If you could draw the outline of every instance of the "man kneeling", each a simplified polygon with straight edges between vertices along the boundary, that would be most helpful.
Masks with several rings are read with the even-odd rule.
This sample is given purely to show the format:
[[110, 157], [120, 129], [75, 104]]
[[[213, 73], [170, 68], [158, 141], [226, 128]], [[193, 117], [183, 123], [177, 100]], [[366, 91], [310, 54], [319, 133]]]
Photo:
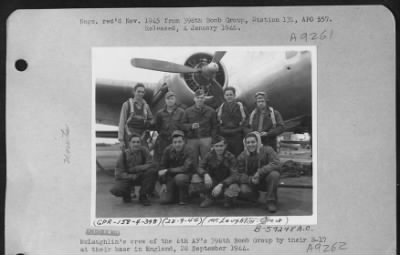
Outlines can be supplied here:
[[277, 190], [279, 182], [280, 172], [279, 173], [280, 167], [279, 159], [271, 146], [262, 146], [261, 139], [258, 132], [252, 132], [247, 134], [244, 140], [244, 150], [238, 157], [238, 167], [240, 188], [240, 192], [239, 196], [246, 199], [253, 200], [259, 195], [259, 191], [267, 192], [266, 207], [271, 213], [276, 212], [277, 208]]
[[215, 142], [210, 152], [208, 152], [200, 164], [198, 170], [199, 175], [204, 178], [204, 185], [200, 192], [204, 194], [205, 199], [199, 206], [203, 208], [208, 207], [213, 204], [216, 198], [223, 195], [225, 199], [224, 207], [230, 207], [234, 199], [238, 196], [239, 192], [238, 185], [232, 183], [237, 179], [236, 160], [233, 154], [226, 150], [227, 146], [226, 139], [218, 135]]
[[183, 131], [175, 130], [172, 134], [172, 144], [165, 148], [160, 166], [160, 170], [158, 172], [161, 185], [160, 194], [160, 199], [162, 204], [168, 204], [177, 202], [181, 205], [185, 205], [187, 203], [189, 182], [190, 182], [194, 169], [194, 164], [193, 153], [190, 147], [186, 145]]
[[150, 155], [148, 149], [141, 145], [141, 140], [139, 134], [133, 134], [128, 138], [129, 144], [128, 149], [124, 150], [119, 157], [115, 171], [115, 176], [116, 182], [110, 191], [114, 196], [121, 197], [125, 203], [131, 202], [131, 190], [136, 185], [141, 186], [139, 194], [139, 200], [143, 205], [147, 206], [151, 204], [148, 198], [148, 195], [152, 194], [157, 178], [157, 172]]

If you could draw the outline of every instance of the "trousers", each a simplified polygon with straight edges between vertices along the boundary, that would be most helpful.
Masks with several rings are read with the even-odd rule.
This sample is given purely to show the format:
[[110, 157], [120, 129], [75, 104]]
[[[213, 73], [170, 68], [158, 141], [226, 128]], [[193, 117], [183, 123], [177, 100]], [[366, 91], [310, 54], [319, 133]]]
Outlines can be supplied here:
[[158, 136], [155, 144], [154, 151], [154, 162], [161, 162], [162, 156], [165, 148], [171, 144], [171, 139], [167, 137], [159, 136]]
[[189, 146], [193, 149], [193, 156], [195, 168], [197, 168], [198, 167], [199, 157], [200, 156], [202, 160], [204, 158], [211, 148], [212, 138], [210, 137], [204, 137], [206, 138], [188, 139], [187, 144]]
[[167, 176], [166, 183], [167, 191], [163, 193], [160, 194], [160, 202], [163, 204], [172, 203], [178, 201], [176, 200], [182, 201], [186, 201], [186, 200], [188, 196], [188, 190], [191, 177], [190, 175], [186, 174], [177, 174], [174, 176]]
[[266, 198], [267, 202], [268, 200], [277, 201], [278, 197], [277, 195], [277, 191], [279, 183], [280, 173], [277, 171], [272, 171], [266, 175], [261, 175], [260, 177], [260, 181], [258, 184], [248, 183], [243, 183], [239, 184], [240, 190], [239, 197], [248, 200], [255, 200], [258, 198], [259, 192], [257, 191], [262, 191], [267, 192]]
[[137, 178], [134, 180], [117, 180], [113, 187], [112, 187], [110, 191], [114, 196], [121, 197], [130, 197], [132, 187], [137, 186], [141, 186], [140, 190], [139, 192], [140, 196], [148, 194], [152, 194], [156, 183], [157, 179], [158, 172], [154, 169], [150, 169], [145, 172], [142, 172], [137, 174]]

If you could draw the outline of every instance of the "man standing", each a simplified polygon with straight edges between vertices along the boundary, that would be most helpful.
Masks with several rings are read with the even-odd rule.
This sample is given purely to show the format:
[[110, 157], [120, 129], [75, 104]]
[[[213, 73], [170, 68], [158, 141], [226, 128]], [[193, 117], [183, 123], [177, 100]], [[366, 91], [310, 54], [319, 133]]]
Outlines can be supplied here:
[[204, 104], [205, 97], [204, 92], [201, 88], [195, 92], [194, 102], [196, 103], [194, 105], [186, 109], [183, 121], [183, 126], [187, 133], [188, 140], [187, 145], [193, 149], [193, 153], [195, 165], [197, 168], [198, 164], [199, 157], [204, 158], [207, 152], [210, 150], [212, 141], [216, 135], [217, 125], [216, 114], [214, 109]]
[[193, 156], [192, 150], [186, 145], [183, 131], [177, 130], [172, 133], [172, 144], [167, 147], [164, 151], [159, 171], [158, 172], [161, 185], [160, 194], [160, 199], [162, 204], [169, 204], [178, 201], [180, 205], [185, 205], [187, 202], [189, 184], [194, 171]]
[[227, 150], [227, 146], [225, 138], [217, 135], [215, 143], [210, 151], [201, 162], [197, 172], [204, 180], [204, 184], [201, 191], [204, 195], [205, 198], [199, 206], [203, 208], [211, 206], [217, 198], [222, 195], [225, 198], [224, 207], [230, 207], [234, 199], [238, 196], [239, 192], [238, 185], [234, 184], [237, 179], [237, 162], [235, 156]]
[[121, 144], [121, 149], [127, 148], [129, 145], [127, 140], [129, 136], [133, 133], [139, 134], [142, 142], [142, 145], [147, 146], [146, 135], [146, 130], [149, 126], [151, 122], [152, 118], [152, 113], [147, 103], [144, 99], [145, 89], [144, 85], [142, 83], [138, 83], [133, 89], [134, 98], [129, 98], [122, 106], [120, 116], [118, 138]]
[[271, 146], [277, 152], [277, 136], [284, 132], [284, 123], [281, 115], [279, 112], [268, 105], [269, 101], [267, 95], [263, 92], [257, 92], [255, 96], [257, 105], [250, 115], [248, 125], [249, 131], [257, 131], [261, 134], [262, 144]]
[[164, 150], [167, 146], [171, 144], [171, 136], [173, 131], [178, 130], [182, 130], [182, 122], [184, 114], [184, 110], [176, 105], [176, 96], [174, 92], [170, 91], [166, 93], [165, 100], [166, 106], [162, 109], [157, 112], [154, 119], [154, 127], [158, 134], [157, 140], [155, 145], [155, 149], [154, 158], [155, 162], [160, 162]]
[[116, 182], [110, 191], [114, 196], [121, 197], [125, 203], [131, 202], [131, 190], [136, 185], [141, 186], [139, 194], [139, 201], [146, 206], [150, 205], [150, 201], [148, 199], [148, 195], [152, 194], [157, 178], [157, 172], [152, 162], [151, 157], [147, 148], [141, 145], [140, 135], [133, 133], [129, 139], [129, 147], [120, 154], [115, 171], [115, 176]]
[[246, 118], [246, 114], [242, 103], [235, 100], [236, 92], [235, 87], [226, 87], [224, 90], [224, 97], [226, 101], [218, 108], [217, 112], [217, 116], [219, 127], [219, 131], [222, 136], [226, 139], [227, 143], [227, 149], [237, 157], [243, 150], [243, 126], [245, 123]]
[[238, 180], [240, 185], [240, 192], [239, 196], [246, 199], [253, 200], [259, 196], [259, 191], [267, 192], [267, 197], [266, 208], [272, 213], [277, 211], [277, 190], [279, 182], [280, 172], [280, 162], [274, 150], [269, 146], [262, 146], [260, 137], [258, 132], [252, 132], [247, 134], [244, 141], [245, 150], [238, 156], [238, 170], [239, 176]]

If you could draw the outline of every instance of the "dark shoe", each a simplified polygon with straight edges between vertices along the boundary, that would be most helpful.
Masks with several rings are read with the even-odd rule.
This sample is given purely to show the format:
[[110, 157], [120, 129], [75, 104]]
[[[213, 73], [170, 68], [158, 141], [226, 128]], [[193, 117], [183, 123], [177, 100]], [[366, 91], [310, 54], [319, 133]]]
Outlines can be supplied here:
[[125, 196], [122, 198], [123, 202], [124, 203], [128, 203], [132, 202], [132, 199], [130, 195], [129, 196]]
[[213, 204], [214, 200], [209, 197], [206, 196], [205, 198], [200, 205], [201, 208], [205, 208], [209, 207]]
[[176, 204], [177, 202], [178, 201], [170, 200], [160, 200], [160, 204], [163, 205], [167, 205]]
[[179, 201], [179, 205], [186, 205], [188, 203], [186, 202], [182, 200], [183, 201]]
[[225, 198], [225, 200], [223, 206], [225, 208], [229, 208], [233, 207], [233, 200], [229, 198]]
[[150, 206], [151, 204], [150, 200], [148, 199], [146, 195], [142, 195], [144, 196], [140, 196], [139, 200], [142, 205], [145, 206]]
[[267, 200], [266, 207], [266, 208], [269, 212], [274, 213], [278, 210], [277, 209], [276, 201], [272, 200], [268, 201]]
[[180, 190], [178, 194], [179, 194], [178, 199], [179, 197], [179, 205], [186, 205], [188, 201], [188, 195], [187, 191], [181, 190]]

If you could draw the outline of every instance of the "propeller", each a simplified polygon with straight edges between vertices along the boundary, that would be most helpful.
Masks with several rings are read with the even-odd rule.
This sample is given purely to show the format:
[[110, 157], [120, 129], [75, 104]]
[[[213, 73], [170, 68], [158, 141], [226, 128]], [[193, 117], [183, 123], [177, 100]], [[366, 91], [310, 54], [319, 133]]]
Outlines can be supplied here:
[[136, 67], [140, 68], [153, 70], [166, 72], [175, 73], [194, 73], [199, 72], [202, 70], [189, 67], [184, 65], [176, 64], [171, 62], [152, 59], [135, 58], [131, 60], [131, 64]]
[[[205, 62], [196, 64], [197, 63], [189, 63], [195, 68], [185, 65], [183, 65], [161, 60], [140, 58], [135, 58], [131, 59], [131, 63], [134, 67], [146, 69], [166, 72], [173, 73], [184, 73], [188, 74], [193, 73], [193, 75], [190, 75], [198, 87], [208, 87], [212, 96], [210, 100], [212, 101], [211, 103], [215, 108], [219, 106], [223, 101], [223, 93], [222, 86], [218, 83], [216, 79], [216, 75], [219, 70], [218, 64], [225, 55], [226, 51], [216, 51], [210, 63]], [[210, 56], [209, 54], [206, 55]]]
[[226, 51], [216, 51], [211, 62], [217, 63], [220, 62], [220, 61], [223, 57], [225, 55]]
[[131, 59], [131, 63], [134, 67], [146, 69], [166, 72], [175, 73], [195, 73], [209, 71], [215, 72], [219, 70], [215, 68], [215, 67], [218, 62], [222, 59], [226, 52], [227, 51], [216, 51], [211, 62], [207, 65], [201, 68], [194, 68], [187, 66], [166, 61], [158, 60], [154, 59], [136, 58]]

